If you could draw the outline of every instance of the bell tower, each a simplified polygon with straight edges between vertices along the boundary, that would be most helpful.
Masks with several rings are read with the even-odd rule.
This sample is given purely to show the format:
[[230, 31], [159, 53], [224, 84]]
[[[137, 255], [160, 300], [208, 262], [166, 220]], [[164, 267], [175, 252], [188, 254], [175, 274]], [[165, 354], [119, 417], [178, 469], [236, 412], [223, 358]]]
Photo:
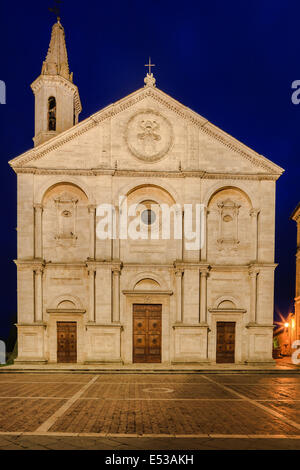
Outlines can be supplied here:
[[47, 55], [42, 67], [41, 74], [31, 85], [35, 98], [35, 135], [33, 139], [35, 146], [39, 145], [73, 126], [78, 123], [78, 117], [82, 109], [78, 90], [77, 86], [73, 84], [73, 73], [70, 73], [66, 46], [64, 29], [58, 18], [56, 23], [53, 25], [50, 43]]

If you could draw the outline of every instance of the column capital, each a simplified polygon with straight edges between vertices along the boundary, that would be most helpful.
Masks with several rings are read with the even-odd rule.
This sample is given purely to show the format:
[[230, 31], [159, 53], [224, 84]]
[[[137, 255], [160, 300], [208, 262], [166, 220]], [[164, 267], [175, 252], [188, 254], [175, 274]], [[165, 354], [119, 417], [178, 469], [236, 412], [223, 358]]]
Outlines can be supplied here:
[[259, 273], [260, 272], [259, 268], [255, 267], [250, 267], [248, 271], [248, 273], [251, 278], [256, 277]]
[[114, 262], [116, 263], [112, 263], [111, 268], [111, 269], [114, 274], [119, 273], [121, 272], [122, 268], [123, 267], [122, 262]]
[[34, 272], [37, 274], [42, 274], [44, 272], [44, 268], [43, 266], [39, 266], [34, 268]]
[[211, 271], [211, 266], [209, 265], [199, 266], [199, 271], [201, 275], [202, 278], [202, 276], [204, 277], [208, 277], [209, 275], [210, 269]]
[[35, 271], [40, 270], [38, 269], [44, 270], [45, 266], [45, 262], [42, 260], [43, 261], [37, 260], [35, 261], [34, 259], [30, 260], [20, 260], [16, 259], [18, 260], [14, 260], [15, 263], [19, 270], [20, 269], [32, 269], [30, 270]]
[[93, 266], [88, 266], [87, 269], [88, 275], [93, 274], [97, 273], [96, 272], [96, 268]]
[[92, 261], [94, 260], [89, 261], [89, 259], [86, 263], [87, 270], [88, 272], [93, 271], [95, 272], [97, 267], [97, 264]]
[[40, 203], [34, 203], [33, 206], [35, 210], [39, 211], [43, 211], [43, 205]]
[[95, 212], [95, 211], [97, 207], [97, 205], [95, 204], [90, 204], [89, 203], [88, 208], [89, 213], [91, 213]]
[[252, 217], [258, 217], [256, 216], [260, 213], [260, 209], [256, 208], [251, 208], [249, 212], [249, 215]]
[[176, 277], [182, 277], [182, 276], [184, 272], [185, 271], [181, 268], [175, 268], [175, 271], [174, 272]]

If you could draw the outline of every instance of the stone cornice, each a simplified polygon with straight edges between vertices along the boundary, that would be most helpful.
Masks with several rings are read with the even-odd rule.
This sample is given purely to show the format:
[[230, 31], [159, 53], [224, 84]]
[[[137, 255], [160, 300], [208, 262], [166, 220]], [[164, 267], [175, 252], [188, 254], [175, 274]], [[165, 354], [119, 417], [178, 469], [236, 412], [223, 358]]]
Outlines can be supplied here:
[[189, 269], [193, 270], [198, 269], [202, 272], [209, 272], [211, 266], [205, 262], [187, 262], [179, 260], [176, 260], [174, 263], [174, 267], [175, 271], [177, 270], [181, 270], [183, 271]]
[[77, 308], [71, 309], [55, 309], [47, 308], [46, 311], [49, 314], [64, 314], [81, 315], [87, 312], [86, 311], [85, 309], [75, 309]]
[[290, 217], [290, 219], [295, 221], [297, 224], [300, 220], [300, 201], [294, 210]]
[[232, 272], [237, 272], [242, 271], [247, 272], [251, 270], [272, 269], [273, 271], [277, 266], [277, 264], [273, 263], [255, 263], [257, 264], [249, 263], [251, 264], [239, 265], [211, 265], [211, 271], [216, 272], [225, 272], [223, 271]]
[[[58, 148], [106, 120], [129, 108], [148, 97], [150, 97], [185, 120], [198, 127], [200, 131], [226, 147], [250, 161], [255, 166], [260, 167], [272, 174], [276, 174], [280, 176], [284, 170], [266, 158], [246, 146], [207, 121], [207, 120], [195, 112], [180, 103], [159, 89], [150, 87], [146, 87], [138, 90], [130, 95], [107, 107], [50, 140], [13, 159], [8, 163], [13, 167], [22, 166], [30, 161], [38, 159], [44, 155]], [[36, 86], [34, 81], [33, 86]]]
[[23, 260], [15, 259], [14, 262], [19, 270], [24, 269], [40, 270], [43, 271], [45, 267], [45, 261], [40, 259]]
[[173, 291], [169, 290], [158, 290], [152, 289], [154, 290], [123, 290], [122, 292], [123, 294], [128, 296], [149, 295], [153, 296], [158, 295], [169, 295], [169, 296], [173, 295]]
[[119, 177], [153, 177], [176, 178], [189, 178], [212, 179], [244, 180], [255, 180], [260, 181], [264, 180], [275, 181], [281, 176], [277, 174], [268, 174], [258, 173], [254, 174], [236, 173], [217, 173], [200, 170], [183, 171], [161, 170], [117, 170], [110, 168], [71, 169], [55, 169], [47, 168], [25, 167], [13, 167], [16, 173], [42, 175], [67, 175], [90, 176], [103, 176], [107, 175]]
[[246, 309], [232, 308], [219, 308], [221, 309], [215, 308], [208, 308], [208, 310], [209, 312], [214, 314], [225, 313], [235, 314], [246, 313], [247, 311]]

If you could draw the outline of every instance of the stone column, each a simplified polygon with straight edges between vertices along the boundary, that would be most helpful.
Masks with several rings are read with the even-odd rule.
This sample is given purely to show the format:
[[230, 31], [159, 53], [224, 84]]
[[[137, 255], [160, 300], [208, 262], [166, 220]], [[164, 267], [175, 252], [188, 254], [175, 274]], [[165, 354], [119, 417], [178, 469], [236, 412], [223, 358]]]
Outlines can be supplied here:
[[183, 320], [182, 309], [182, 278], [183, 272], [180, 268], [175, 271], [176, 283], [176, 322], [180, 324]]
[[95, 275], [96, 271], [94, 267], [88, 267], [89, 283], [89, 310], [88, 321], [91, 322], [95, 322]]
[[43, 208], [41, 204], [34, 204], [35, 219], [34, 244], [35, 258], [42, 258], [42, 216]]
[[200, 270], [200, 323], [207, 323], [207, 284], [208, 270], [206, 269], [204, 270]]
[[208, 207], [204, 207], [204, 218], [203, 216], [204, 222], [204, 238], [202, 247], [200, 251], [200, 255], [199, 257], [200, 261], [205, 261], [207, 258], [207, 233], [208, 235], [207, 226], [207, 220], [209, 212], [207, 208]]
[[182, 236], [181, 251], [181, 255], [180, 259], [183, 261], [184, 260], [185, 252], [185, 217], [184, 211], [182, 208]]
[[118, 268], [113, 268], [113, 301], [112, 321], [115, 322], [119, 322], [120, 320], [120, 269]]
[[259, 270], [255, 268], [251, 268], [249, 271], [250, 281], [250, 317], [249, 322], [253, 324], [257, 322], [257, 277], [259, 273]]
[[43, 306], [42, 285], [42, 280], [43, 268], [39, 267], [34, 269], [35, 293], [35, 303], [34, 301], [35, 309], [35, 322], [42, 322], [43, 320]]
[[119, 207], [117, 206], [115, 206], [115, 219], [113, 219], [113, 223], [115, 223], [114, 232], [116, 237], [117, 238], [113, 239], [113, 258], [115, 259], [119, 259], [120, 257], [120, 249], [119, 230]]
[[96, 206], [94, 205], [90, 205], [88, 206], [89, 216], [89, 228], [90, 234], [89, 253], [89, 258], [91, 259], [95, 259], [95, 222]]
[[258, 258], [258, 218], [260, 211], [257, 209], [251, 209], [250, 211], [250, 215], [252, 219], [252, 237], [254, 241], [254, 248], [253, 257], [253, 261], [257, 262]]
[[171, 227], [170, 232], [172, 238], [172, 228], [173, 228], [173, 235], [175, 232], [175, 219], [176, 221], [180, 214], [181, 216], [181, 238], [176, 239], [176, 259], [181, 261], [183, 260], [184, 248], [184, 241], [185, 243], [184, 236], [184, 213], [183, 209], [180, 209], [177, 207], [174, 212], [174, 222], [173, 227], [171, 223]]

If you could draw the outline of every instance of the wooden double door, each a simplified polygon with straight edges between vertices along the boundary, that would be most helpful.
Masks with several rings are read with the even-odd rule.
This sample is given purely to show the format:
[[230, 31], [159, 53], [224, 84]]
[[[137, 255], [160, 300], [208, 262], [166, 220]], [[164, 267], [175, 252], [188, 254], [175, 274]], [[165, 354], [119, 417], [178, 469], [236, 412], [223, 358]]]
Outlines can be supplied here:
[[216, 363], [235, 363], [235, 322], [217, 322], [217, 335], [216, 358]]
[[77, 326], [76, 322], [57, 322], [57, 362], [62, 363], [77, 363]]
[[133, 363], [161, 363], [161, 338], [162, 316], [162, 304], [133, 304]]

